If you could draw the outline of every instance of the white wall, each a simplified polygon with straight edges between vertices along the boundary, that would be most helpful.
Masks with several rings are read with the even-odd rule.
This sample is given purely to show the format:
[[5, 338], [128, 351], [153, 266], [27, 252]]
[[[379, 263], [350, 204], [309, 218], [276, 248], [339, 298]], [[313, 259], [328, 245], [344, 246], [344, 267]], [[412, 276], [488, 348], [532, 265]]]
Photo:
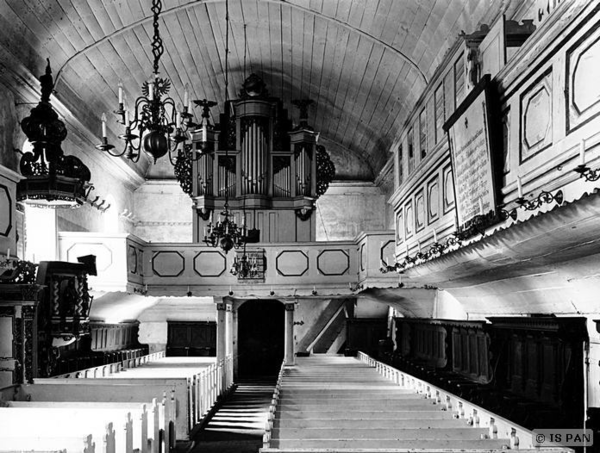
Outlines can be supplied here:
[[317, 200], [316, 219], [316, 241], [341, 240], [352, 240], [361, 232], [366, 231], [387, 229], [388, 224], [386, 216], [387, 198], [380, 188], [369, 182], [332, 182], [329, 187], [328, 191]]
[[136, 223], [134, 234], [144, 240], [151, 242], [192, 242], [192, 219], [193, 214], [191, 197], [185, 194], [176, 180], [148, 180], [136, 190], [134, 196], [134, 211]]

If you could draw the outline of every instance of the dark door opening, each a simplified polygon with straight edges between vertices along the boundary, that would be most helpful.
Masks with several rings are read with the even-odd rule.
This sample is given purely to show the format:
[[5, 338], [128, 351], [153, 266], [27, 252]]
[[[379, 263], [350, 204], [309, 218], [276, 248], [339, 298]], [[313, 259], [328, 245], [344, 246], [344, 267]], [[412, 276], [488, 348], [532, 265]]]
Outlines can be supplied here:
[[167, 356], [216, 356], [216, 322], [168, 322]]
[[276, 375], [279, 371], [284, 355], [284, 334], [285, 312], [284, 305], [278, 301], [270, 300], [252, 300], [244, 303], [238, 310], [238, 374], [240, 378], [249, 377]]

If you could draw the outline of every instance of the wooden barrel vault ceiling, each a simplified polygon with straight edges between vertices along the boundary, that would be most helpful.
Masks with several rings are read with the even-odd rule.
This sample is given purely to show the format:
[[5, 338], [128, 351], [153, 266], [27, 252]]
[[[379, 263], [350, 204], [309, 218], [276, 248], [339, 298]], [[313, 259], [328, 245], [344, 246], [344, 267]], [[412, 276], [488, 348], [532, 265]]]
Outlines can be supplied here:
[[[309, 112], [309, 121], [320, 133], [320, 142], [327, 147], [337, 168], [337, 180], [374, 180], [385, 164], [408, 115], [446, 53], [462, 30], [469, 32], [518, 1], [483, 0], [230, 0], [230, 99], [236, 97], [244, 77], [253, 72], [264, 78], [271, 95], [282, 98], [296, 122], [299, 113], [289, 104], [292, 99], [309, 98], [315, 101]], [[50, 57], [56, 84], [56, 96], [90, 132], [100, 135], [100, 117], [105, 111], [111, 119], [117, 103], [117, 83], [121, 81], [130, 104], [139, 96], [141, 83], [149, 78], [152, 70], [151, 40], [153, 35], [151, 0], [0, 0], [0, 81], [10, 87], [43, 72], [46, 58]], [[159, 29], [165, 48], [159, 71], [173, 82], [171, 96], [179, 103], [183, 97], [184, 87], [188, 82], [195, 99], [224, 101], [225, 0], [164, 0]], [[120, 125], [110, 121], [108, 138], [114, 143], [121, 132]], [[160, 168], [148, 165], [148, 176], [161, 173]]]

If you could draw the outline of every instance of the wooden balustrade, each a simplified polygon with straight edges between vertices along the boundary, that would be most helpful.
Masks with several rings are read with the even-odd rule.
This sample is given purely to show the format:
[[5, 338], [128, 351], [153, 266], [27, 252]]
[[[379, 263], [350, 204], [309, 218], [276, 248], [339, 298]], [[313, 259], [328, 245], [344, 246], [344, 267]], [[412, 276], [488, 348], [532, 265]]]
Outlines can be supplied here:
[[165, 357], [165, 351], [161, 351], [150, 354], [139, 357], [129, 358], [112, 363], [84, 369], [58, 375], [51, 377], [54, 378], [96, 378], [105, 377], [111, 374], [117, 373], [126, 369], [138, 367], [149, 362]]
[[285, 366], [285, 360], [281, 366], [273, 393], [272, 399], [269, 408], [267, 421], [265, 427], [265, 432], [263, 436], [263, 448], [270, 448], [270, 442], [271, 440], [276, 411], [280, 396], [281, 385], [283, 378]]
[[465, 420], [469, 426], [482, 427], [489, 427], [488, 437], [495, 440], [500, 436], [510, 438], [510, 448], [535, 448], [535, 433], [468, 401], [461, 398], [445, 390], [374, 359], [363, 352], [359, 352], [357, 358], [374, 368], [383, 376], [398, 384], [400, 388], [412, 389], [439, 404], [447, 411], [453, 412], [455, 418]]

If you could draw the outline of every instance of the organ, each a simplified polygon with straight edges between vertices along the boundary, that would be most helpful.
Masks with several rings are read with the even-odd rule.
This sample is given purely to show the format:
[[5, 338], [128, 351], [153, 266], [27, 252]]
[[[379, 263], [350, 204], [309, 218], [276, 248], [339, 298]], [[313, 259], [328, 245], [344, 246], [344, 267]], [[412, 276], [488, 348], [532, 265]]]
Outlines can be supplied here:
[[[272, 242], [315, 241], [315, 218], [312, 214], [316, 200], [326, 189], [334, 174], [334, 167], [324, 147], [318, 144], [318, 134], [308, 123], [308, 107], [313, 103], [308, 100], [293, 101], [300, 110], [300, 123], [294, 127], [280, 99], [270, 96], [262, 79], [253, 73], [244, 82], [238, 98], [227, 103], [218, 125], [206, 124], [195, 132], [192, 139], [193, 145], [200, 155], [193, 165], [191, 190], [196, 214], [194, 220], [194, 242], [200, 242], [203, 237], [203, 232], [212, 215], [216, 218], [223, 208], [227, 194], [229, 206], [238, 225], [245, 224], [250, 231], [260, 230], [260, 237], [250, 238], [249, 242]], [[205, 110], [205, 114], [214, 103], [207, 101], [197, 101]]]

